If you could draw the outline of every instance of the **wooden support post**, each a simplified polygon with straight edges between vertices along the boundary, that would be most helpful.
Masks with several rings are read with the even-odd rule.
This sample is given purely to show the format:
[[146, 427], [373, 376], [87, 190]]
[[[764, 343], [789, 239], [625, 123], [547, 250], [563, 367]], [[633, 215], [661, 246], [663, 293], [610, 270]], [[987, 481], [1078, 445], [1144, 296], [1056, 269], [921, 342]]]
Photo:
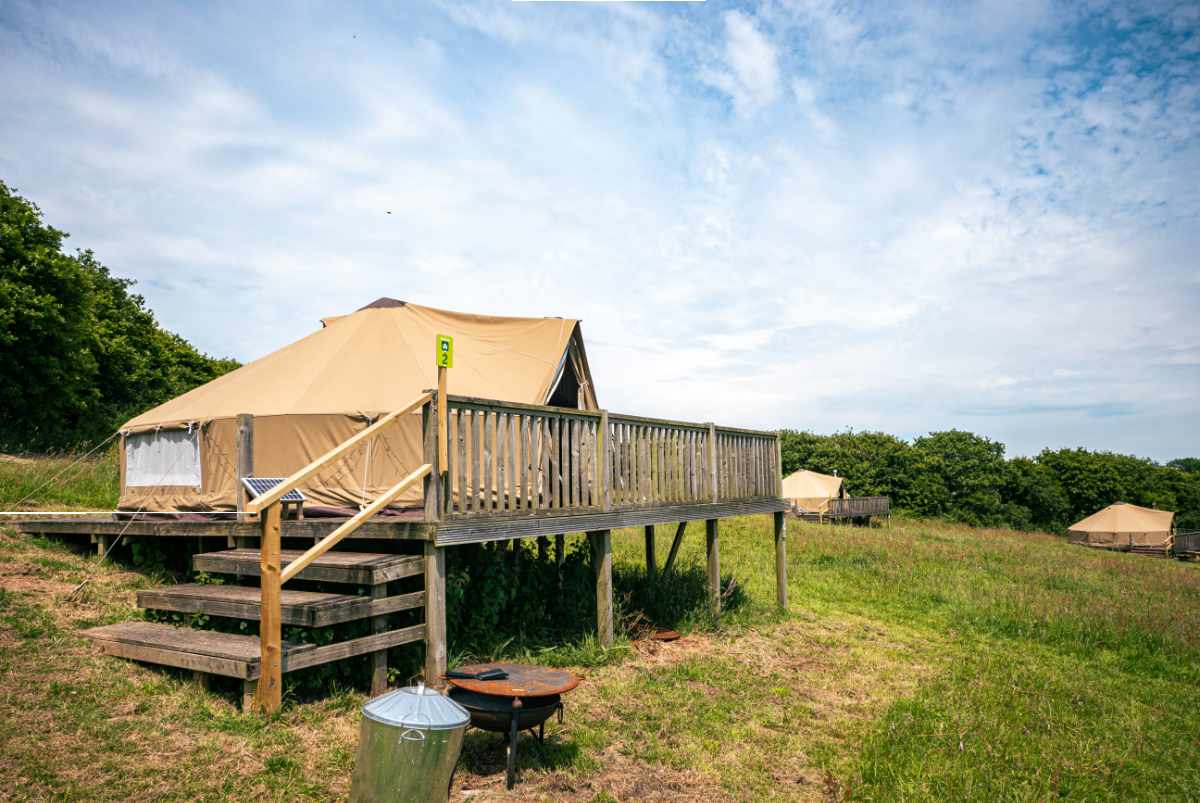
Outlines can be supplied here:
[[592, 549], [592, 562], [595, 581], [596, 602], [597, 634], [602, 647], [611, 647], [614, 639], [613, 622], [612, 550], [610, 530], [600, 530], [587, 533]]
[[436, 435], [438, 444], [437, 451], [436, 475], [439, 485], [439, 491], [438, 496], [440, 504], [439, 511], [449, 511], [451, 503], [451, 492], [448, 475], [449, 461], [447, 452], [448, 448], [448, 430], [449, 420], [447, 394], [447, 368], [439, 365], [436, 401]]
[[655, 529], [654, 525], [645, 525], [644, 530], [645, 553], [647, 578], [652, 580], [656, 573], [655, 534]]
[[260, 642], [261, 648], [260, 675], [255, 700], [257, 708], [266, 716], [275, 713], [281, 707], [282, 691], [281, 583], [280, 533], [281, 505], [274, 503], [261, 513], [262, 531], [260, 547], [260, 581], [261, 589]]
[[706, 526], [707, 579], [710, 611], [715, 616], [720, 614], [721, 606], [720, 566], [718, 536], [719, 519], [707, 519]]
[[[235, 478], [236, 490], [237, 522], [243, 522], [252, 518], [244, 512], [247, 501], [247, 490], [241, 481], [241, 477], [249, 477], [254, 475], [253, 459], [253, 442], [254, 416], [247, 413], [237, 415], [237, 443], [236, 468], [237, 474]], [[246, 537], [240, 537], [235, 539], [235, 545], [239, 548], [251, 548], [253, 539]]]
[[563, 568], [565, 560], [565, 534], [557, 534], [555, 537], [555, 545], [554, 549], [555, 553], [556, 574], [558, 591], [561, 592], [563, 585]]
[[193, 671], [192, 675], [193, 681], [198, 688], [203, 691], [208, 691], [211, 686], [211, 676], [209, 673], [201, 671]]
[[[388, 688], [388, 663], [387, 648], [373, 653], [371, 658], [372, 666], [371, 695], [376, 696], [383, 694]], [[387, 632], [387, 615], [380, 615], [372, 618], [371, 627], [373, 633], [377, 634]], [[370, 596], [374, 599], [387, 598], [387, 583], [370, 586]]]
[[675, 562], [688, 523], [685, 521], [679, 523], [670, 548], [667, 559], [662, 571], [661, 576], [665, 578], [671, 571]]
[[108, 535], [96, 535], [95, 538], [97, 554], [98, 558], [103, 559], [108, 549]]
[[431, 541], [425, 541], [424, 546], [425, 613], [425, 637], [426, 647], [425, 670], [425, 684], [433, 686], [443, 684], [442, 677], [447, 670], [446, 612], [445, 581], [446, 568], [445, 561], [445, 547], [438, 547]]
[[[430, 473], [423, 479], [424, 520], [428, 522], [440, 521], [443, 508], [440, 502], [441, 494], [445, 484], [441, 481], [446, 445], [438, 410], [442, 406], [444, 398], [440, 393], [437, 398], [426, 403], [422, 409], [423, 453], [426, 461], [431, 467]], [[445, 368], [439, 368], [439, 373], [444, 375]]]
[[547, 536], [539, 536], [536, 541], [537, 545], [537, 559], [539, 563], [545, 562], [548, 556], [549, 548], [549, 540]]
[[256, 697], [257, 684], [258, 680], [243, 680], [242, 685], [242, 709], [243, 713], [248, 713], [253, 709]]
[[253, 476], [253, 414], [244, 413], [237, 416], [237, 456], [236, 477], [237, 521], [241, 522], [247, 520], [244, 511], [247, 500], [247, 492], [240, 478]]
[[774, 520], [775, 555], [776, 568], [777, 602], [781, 611], [786, 612], [788, 608], [787, 593], [787, 558], [786, 535], [786, 521], [784, 512], [776, 512], [773, 514]]

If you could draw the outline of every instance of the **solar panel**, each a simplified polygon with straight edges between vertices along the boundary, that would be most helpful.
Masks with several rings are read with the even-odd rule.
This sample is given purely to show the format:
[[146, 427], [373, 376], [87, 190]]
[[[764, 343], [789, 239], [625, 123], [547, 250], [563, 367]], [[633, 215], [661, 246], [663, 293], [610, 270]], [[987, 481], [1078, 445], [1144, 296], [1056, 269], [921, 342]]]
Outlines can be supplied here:
[[[242, 477], [241, 482], [251, 494], [255, 498], [269, 491], [287, 479], [280, 477]], [[285, 502], [302, 502], [306, 499], [299, 490], [293, 489], [284, 494], [280, 501]]]

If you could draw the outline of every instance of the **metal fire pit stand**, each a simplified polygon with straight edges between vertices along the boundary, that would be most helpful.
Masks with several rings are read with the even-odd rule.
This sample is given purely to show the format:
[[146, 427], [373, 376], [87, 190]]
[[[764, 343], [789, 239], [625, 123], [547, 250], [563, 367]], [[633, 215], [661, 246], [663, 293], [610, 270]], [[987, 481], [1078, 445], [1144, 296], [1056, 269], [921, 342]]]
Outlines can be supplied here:
[[520, 730], [526, 730], [544, 745], [544, 722], [556, 714], [561, 725], [564, 708], [559, 695], [575, 688], [580, 679], [569, 671], [519, 664], [478, 664], [458, 668], [473, 674], [489, 669], [502, 669], [509, 675], [505, 679], [484, 681], [471, 678], [445, 678], [454, 686], [449, 695], [470, 713], [471, 725], [482, 730], [508, 734], [508, 746], [506, 787], [511, 790], [517, 779], [517, 749]]
[[[523, 706], [522, 699], [518, 697], [513, 699], [512, 708], [507, 761], [506, 787], [509, 791], [514, 787], [517, 776], [517, 750], [519, 734], [519, 721]], [[538, 724], [536, 733], [533, 728], [529, 728], [528, 732], [537, 739], [540, 745], [544, 745], [544, 727], [546, 719], [542, 719]], [[554, 706], [550, 716], [557, 714], [559, 725], [563, 720], [563, 703], [559, 700]]]

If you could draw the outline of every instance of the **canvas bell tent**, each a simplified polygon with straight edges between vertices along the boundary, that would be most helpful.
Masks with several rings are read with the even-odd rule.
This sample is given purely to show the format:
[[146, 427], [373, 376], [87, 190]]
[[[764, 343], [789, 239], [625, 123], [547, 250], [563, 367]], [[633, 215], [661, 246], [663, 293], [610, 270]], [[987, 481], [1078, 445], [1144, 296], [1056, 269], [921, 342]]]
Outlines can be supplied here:
[[1116, 548], [1147, 547], [1167, 547], [1171, 536], [1174, 516], [1173, 512], [1142, 507], [1125, 503], [1115, 503], [1071, 525], [1068, 531], [1069, 542], [1099, 547]]
[[[238, 415], [253, 415], [252, 463], [254, 476], [287, 476], [364, 428], [384, 414], [404, 406], [438, 382], [433, 350], [438, 333], [454, 337], [454, 365], [448, 375], [448, 393], [514, 402], [598, 410], [579, 323], [571, 319], [498, 317], [451, 312], [383, 298], [349, 315], [324, 319], [320, 330], [134, 418], [122, 426], [121, 511], [234, 511], [237, 501]], [[421, 464], [420, 415], [415, 413], [301, 486], [311, 508], [348, 509], [375, 498]], [[419, 485], [396, 501], [396, 506], [418, 503], [422, 493]]]
[[785, 477], [782, 482], [782, 496], [802, 512], [821, 514], [828, 513], [830, 499], [846, 499], [843, 478], [823, 474], [809, 470], [801, 469]]

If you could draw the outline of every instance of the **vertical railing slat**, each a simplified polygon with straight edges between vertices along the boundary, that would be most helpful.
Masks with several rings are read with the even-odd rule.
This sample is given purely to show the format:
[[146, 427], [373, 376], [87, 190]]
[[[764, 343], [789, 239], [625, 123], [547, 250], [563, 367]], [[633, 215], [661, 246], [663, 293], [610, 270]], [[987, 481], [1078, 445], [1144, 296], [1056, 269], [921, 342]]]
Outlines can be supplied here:
[[465, 412], [460, 408], [456, 408], [455, 412], [456, 424], [457, 450], [458, 499], [459, 513], [465, 515], [470, 509], [468, 502], [467, 471], [466, 427]]
[[549, 511], [551, 507], [551, 495], [556, 489], [556, 483], [554, 483], [553, 460], [554, 443], [550, 429], [550, 419], [543, 414], [540, 418], [541, 444], [539, 450], [541, 457], [541, 502], [540, 509]]
[[484, 457], [483, 504], [483, 511], [488, 514], [494, 510], [494, 470], [495, 452], [494, 431], [496, 415], [493, 411], [485, 411], [482, 417]]
[[507, 477], [505, 469], [505, 460], [507, 455], [506, 442], [506, 423], [507, 413], [497, 412], [496, 417], [495, 440], [496, 469], [495, 498], [495, 508], [502, 513], [507, 512]]

